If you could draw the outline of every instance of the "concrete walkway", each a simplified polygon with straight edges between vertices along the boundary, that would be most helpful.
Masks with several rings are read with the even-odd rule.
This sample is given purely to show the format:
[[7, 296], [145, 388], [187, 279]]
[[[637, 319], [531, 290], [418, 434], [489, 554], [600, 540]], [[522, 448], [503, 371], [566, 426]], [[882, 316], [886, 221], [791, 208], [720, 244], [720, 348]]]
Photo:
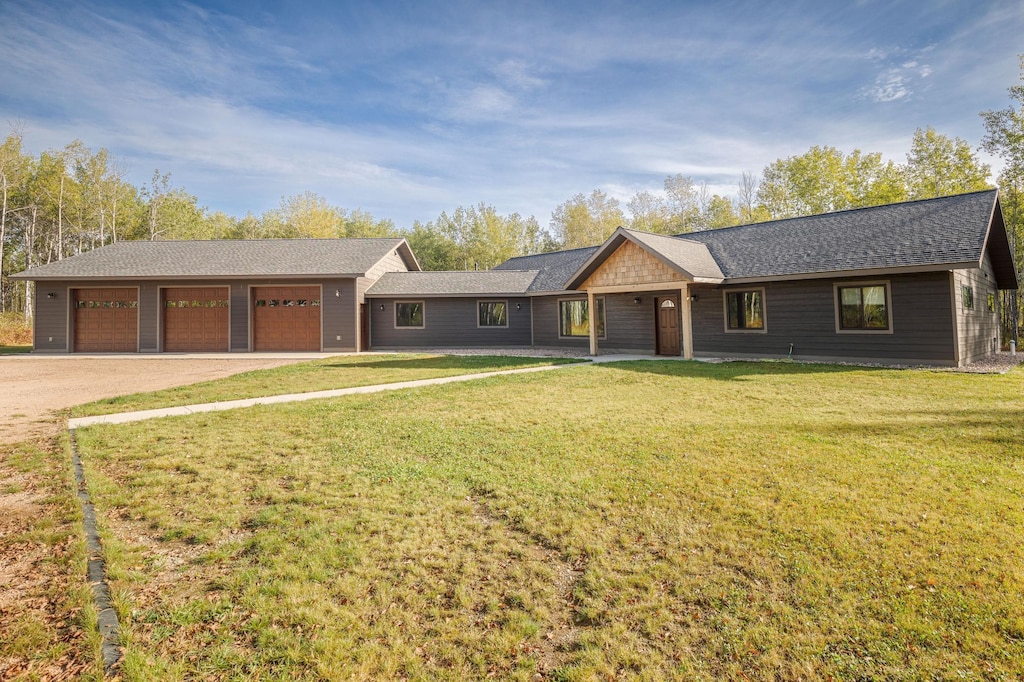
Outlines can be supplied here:
[[207, 412], [221, 411], [270, 404], [296, 402], [361, 394], [368, 394], [428, 386], [471, 381], [496, 376], [535, 373], [588, 364], [600, 364], [612, 362], [643, 360], [674, 361], [682, 358], [641, 355], [608, 355], [589, 358], [589, 362], [560, 364], [442, 377], [385, 384], [352, 387], [294, 394], [286, 394], [147, 410], [68, 419], [68, 429], [74, 429], [99, 424], [119, 424], [172, 416], [179, 416]]
[[548, 371], [566, 367], [578, 366], [581, 362], [497, 371], [374, 385], [352, 387], [295, 394], [287, 394], [209, 403], [68, 419], [68, 428], [73, 429], [98, 424], [118, 424], [171, 416], [178, 416], [204, 412], [221, 411], [270, 404], [296, 402], [361, 394], [367, 394], [427, 386], [470, 381], [496, 376]]

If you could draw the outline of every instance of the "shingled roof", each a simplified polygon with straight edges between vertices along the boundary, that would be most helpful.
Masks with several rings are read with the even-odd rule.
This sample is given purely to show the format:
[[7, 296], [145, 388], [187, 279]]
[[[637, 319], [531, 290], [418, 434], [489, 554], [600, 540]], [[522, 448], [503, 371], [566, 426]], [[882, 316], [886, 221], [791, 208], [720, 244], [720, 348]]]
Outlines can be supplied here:
[[362, 276], [388, 254], [397, 250], [411, 271], [420, 268], [406, 241], [400, 238], [368, 238], [364, 239], [293, 239], [170, 241], [122, 241], [53, 263], [36, 267], [12, 277], [31, 280], [98, 279], [185, 279], [324, 276]]
[[706, 245], [701, 242], [627, 229], [620, 227], [579, 267], [566, 284], [567, 288], [578, 288], [613, 253], [626, 241], [631, 241], [647, 251], [663, 263], [687, 278], [696, 281], [722, 282], [723, 274]]
[[565, 290], [567, 281], [600, 247], [594, 246], [561, 251], [515, 257], [497, 266], [492, 270], [538, 270], [537, 276], [529, 289], [530, 293], [560, 292]]
[[[678, 235], [679, 239], [704, 243], [729, 281], [780, 279], [862, 271], [947, 269], [979, 266], [991, 225], [993, 246], [1007, 242], [996, 198], [996, 189], [974, 193], [837, 212]], [[1011, 262], [1004, 263], [1003, 247], [992, 249], [993, 263], [999, 274], [1000, 284], [1017, 286]]]
[[538, 271], [492, 270], [490, 271], [441, 271], [419, 272], [393, 272], [385, 274], [367, 290], [366, 297], [388, 297], [411, 296], [423, 297], [440, 296], [480, 296], [525, 295], [536, 277]]

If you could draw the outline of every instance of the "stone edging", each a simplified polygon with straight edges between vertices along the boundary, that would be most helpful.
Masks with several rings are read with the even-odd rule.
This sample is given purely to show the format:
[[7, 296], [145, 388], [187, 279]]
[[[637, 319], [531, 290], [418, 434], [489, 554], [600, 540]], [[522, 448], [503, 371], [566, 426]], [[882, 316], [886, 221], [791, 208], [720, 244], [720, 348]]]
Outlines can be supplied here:
[[96, 521], [96, 514], [87, 489], [82, 462], [79, 452], [74, 428], [69, 428], [69, 433], [75, 479], [77, 486], [77, 495], [82, 507], [84, 531], [88, 556], [88, 579], [97, 611], [97, 618], [99, 630], [102, 640], [102, 653], [105, 675], [110, 677], [123, 656], [119, 642], [119, 624], [116, 612], [111, 602], [109, 588], [106, 581], [105, 566]]

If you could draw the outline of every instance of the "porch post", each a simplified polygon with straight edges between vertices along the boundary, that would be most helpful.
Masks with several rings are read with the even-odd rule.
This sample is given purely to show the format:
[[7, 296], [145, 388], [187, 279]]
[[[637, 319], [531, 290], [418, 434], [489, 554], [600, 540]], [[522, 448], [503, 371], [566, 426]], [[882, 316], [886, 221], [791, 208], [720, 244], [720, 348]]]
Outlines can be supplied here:
[[598, 356], [598, 321], [595, 298], [592, 288], [587, 288], [589, 326], [589, 334], [590, 356]]
[[688, 288], [688, 284], [684, 282], [681, 286], [681, 302], [683, 342], [683, 357], [687, 359], [693, 359], [692, 339], [693, 341], [692, 328], [691, 303]]

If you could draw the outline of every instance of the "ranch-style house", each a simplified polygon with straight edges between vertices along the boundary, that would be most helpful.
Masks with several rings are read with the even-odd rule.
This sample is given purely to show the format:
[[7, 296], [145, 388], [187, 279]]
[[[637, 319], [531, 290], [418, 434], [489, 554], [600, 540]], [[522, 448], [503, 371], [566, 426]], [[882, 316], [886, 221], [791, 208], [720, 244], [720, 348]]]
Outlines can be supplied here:
[[998, 291], [1019, 288], [997, 192], [988, 191], [670, 236], [619, 228], [600, 246], [513, 258], [487, 272], [423, 272], [405, 239], [247, 240], [120, 242], [14, 275], [36, 283], [35, 352], [141, 352], [352, 351], [393, 349], [495, 347], [574, 348], [592, 354], [620, 352], [698, 357], [716, 356], [963, 366], [997, 352], [999, 341]]

